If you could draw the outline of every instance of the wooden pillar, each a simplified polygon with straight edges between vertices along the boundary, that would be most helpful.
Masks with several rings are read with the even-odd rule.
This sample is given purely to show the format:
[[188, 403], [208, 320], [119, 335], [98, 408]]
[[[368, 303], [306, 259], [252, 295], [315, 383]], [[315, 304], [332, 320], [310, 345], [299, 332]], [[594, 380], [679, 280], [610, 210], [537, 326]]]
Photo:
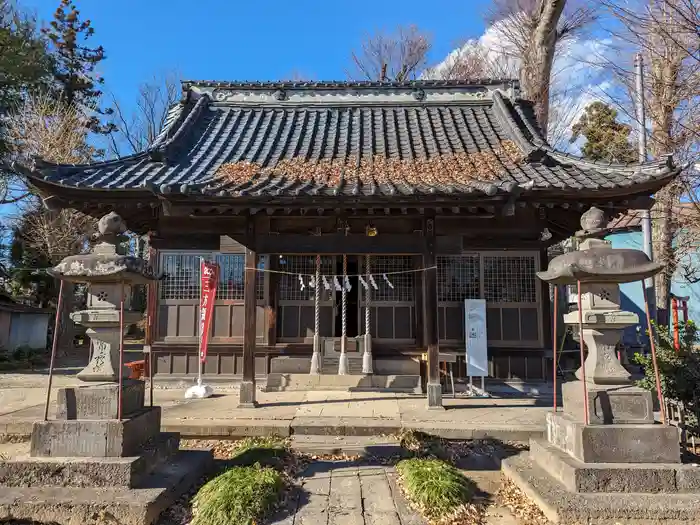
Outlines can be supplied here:
[[434, 217], [427, 216], [424, 223], [425, 249], [423, 256], [424, 269], [422, 273], [423, 277], [423, 334], [428, 356], [427, 369], [427, 396], [429, 409], [442, 409], [442, 388], [440, 383], [439, 370], [438, 323], [437, 270], [433, 267], [436, 267], [435, 236]]
[[244, 296], [244, 326], [243, 349], [243, 376], [240, 388], [239, 408], [251, 408], [257, 406], [256, 397], [255, 367], [256, 331], [256, 318], [257, 296], [256, 292], [257, 256], [255, 249], [255, 230], [253, 218], [249, 217], [247, 228], [247, 240], [245, 253]]
[[268, 269], [272, 270], [266, 274], [266, 291], [267, 295], [266, 308], [267, 331], [265, 339], [268, 346], [273, 346], [276, 344], [277, 332], [278, 292], [279, 286], [279, 274], [275, 272], [279, 269], [279, 254], [268, 254]]

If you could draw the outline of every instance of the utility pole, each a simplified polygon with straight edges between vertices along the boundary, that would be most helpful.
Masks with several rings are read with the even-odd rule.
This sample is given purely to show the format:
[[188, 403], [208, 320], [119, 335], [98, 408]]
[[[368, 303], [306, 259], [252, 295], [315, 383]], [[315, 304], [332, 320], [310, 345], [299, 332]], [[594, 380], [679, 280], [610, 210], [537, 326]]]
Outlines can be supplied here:
[[[639, 137], [638, 141], [639, 151], [639, 163], [645, 163], [647, 159], [647, 144], [644, 90], [644, 67], [642, 54], [638, 53], [635, 57], [636, 89], [636, 114], [638, 125]], [[649, 258], [653, 260], [652, 242], [652, 232], [650, 212], [647, 208], [643, 210], [639, 210], [641, 219], [643, 242], [643, 251]], [[651, 276], [650, 278], [645, 279], [645, 287], [647, 298], [648, 296], [651, 317], [655, 320], [656, 316], [654, 281]]]

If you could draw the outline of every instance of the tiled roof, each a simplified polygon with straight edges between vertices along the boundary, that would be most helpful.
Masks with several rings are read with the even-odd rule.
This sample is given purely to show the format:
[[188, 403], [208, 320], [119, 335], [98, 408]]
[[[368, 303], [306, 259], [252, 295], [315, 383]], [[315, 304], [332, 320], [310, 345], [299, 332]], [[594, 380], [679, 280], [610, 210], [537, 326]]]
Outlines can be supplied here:
[[623, 190], [634, 184], [666, 180], [676, 171], [667, 159], [641, 166], [611, 165], [589, 162], [551, 150], [532, 120], [531, 105], [514, 97], [515, 86], [510, 82], [492, 81], [479, 84], [449, 81], [418, 81], [402, 83], [351, 82], [273, 83], [240, 82], [232, 83], [185, 81], [183, 101], [170, 109], [165, 128], [147, 151], [113, 161], [78, 166], [56, 165], [40, 162], [25, 171], [34, 181], [78, 189], [152, 192], [158, 194], [187, 194], [226, 198], [279, 198], [304, 196], [381, 196], [489, 194], [531, 191]]
[[[608, 229], [619, 231], [628, 230], [636, 230], [641, 228], [641, 214], [639, 210], [628, 210], [627, 212], [616, 217], [608, 223]], [[697, 217], [698, 209], [697, 204], [688, 202], [690, 203], [679, 203], [673, 207], [673, 216], [676, 223], [682, 226], [688, 218]], [[654, 219], [654, 213], [652, 210], [651, 216], [652, 222]]]

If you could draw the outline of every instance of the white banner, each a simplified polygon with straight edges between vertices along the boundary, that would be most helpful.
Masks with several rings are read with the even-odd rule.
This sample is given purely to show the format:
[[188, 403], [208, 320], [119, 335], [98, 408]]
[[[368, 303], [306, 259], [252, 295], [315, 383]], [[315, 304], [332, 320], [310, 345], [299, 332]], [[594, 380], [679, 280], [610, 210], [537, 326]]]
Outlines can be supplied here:
[[484, 377], [488, 377], [487, 327], [486, 326], [486, 301], [483, 299], [466, 299], [464, 308], [465, 314], [465, 329], [467, 376]]

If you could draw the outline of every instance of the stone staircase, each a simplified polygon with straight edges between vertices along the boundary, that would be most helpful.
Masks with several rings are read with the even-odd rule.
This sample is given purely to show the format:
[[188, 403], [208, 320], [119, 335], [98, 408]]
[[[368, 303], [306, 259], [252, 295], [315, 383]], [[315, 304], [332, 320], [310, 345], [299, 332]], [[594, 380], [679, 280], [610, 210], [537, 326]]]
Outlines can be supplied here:
[[[333, 357], [326, 356], [323, 360], [322, 369], [321, 373], [325, 375], [337, 375], [339, 366], [339, 357], [331, 356]], [[362, 375], [362, 357], [348, 357], [348, 375]]]
[[370, 392], [421, 393], [421, 380], [419, 375], [365, 375], [354, 373], [346, 375], [337, 375], [337, 362], [334, 374], [323, 373], [318, 375], [300, 374], [272, 373], [268, 374], [265, 390], [269, 392], [294, 391], [364, 391]]

